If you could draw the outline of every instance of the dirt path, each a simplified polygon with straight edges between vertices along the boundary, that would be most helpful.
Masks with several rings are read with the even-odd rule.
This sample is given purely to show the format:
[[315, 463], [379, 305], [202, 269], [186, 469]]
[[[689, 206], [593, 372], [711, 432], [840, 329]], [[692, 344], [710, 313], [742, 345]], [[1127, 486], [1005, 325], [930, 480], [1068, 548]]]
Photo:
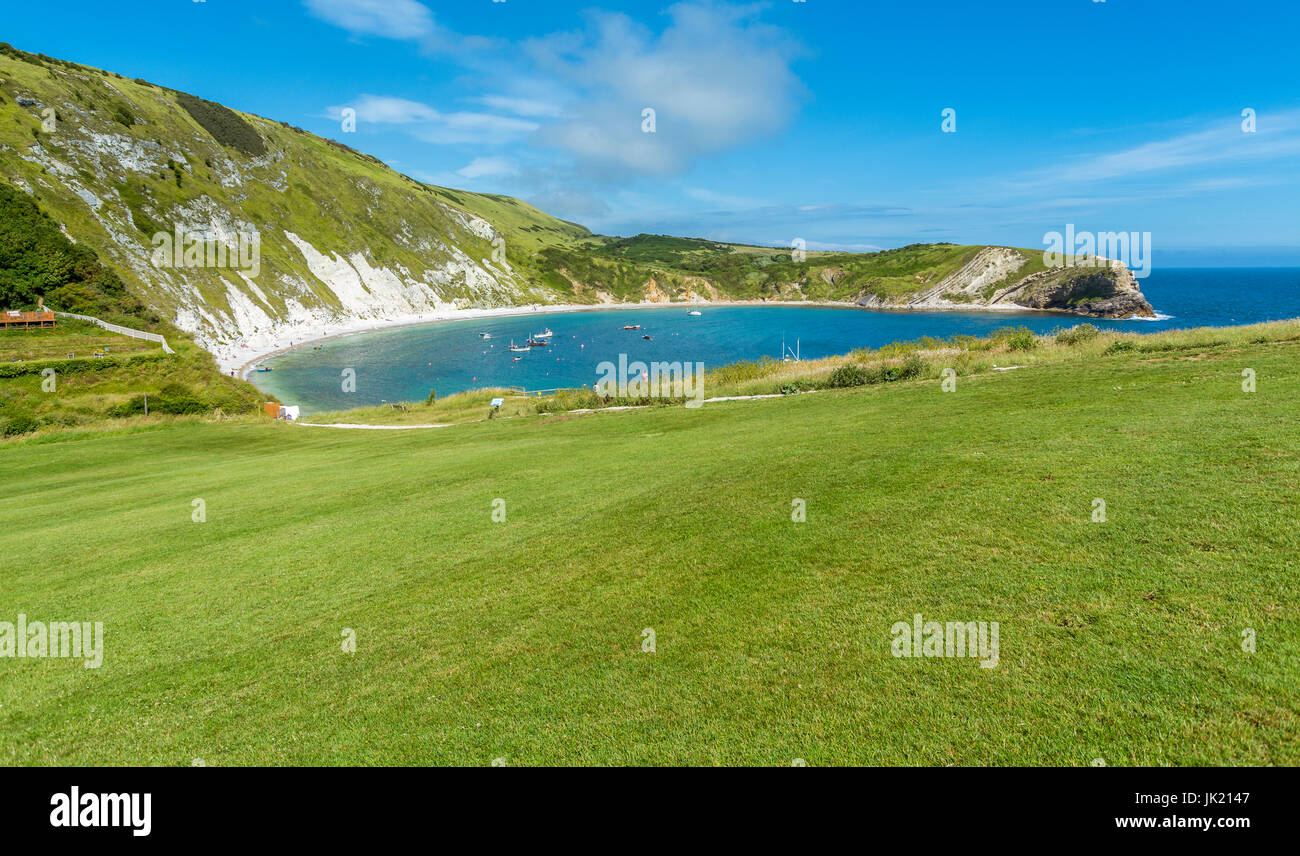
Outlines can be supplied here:
[[[378, 430], [404, 430], [442, 428], [452, 427], [456, 424], [473, 424], [465, 423], [399, 425], [384, 425], [349, 423], [315, 423], [298, 421], [294, 423], [302, 426], [347, 429]], [[557, 412], [554, 416], [577, 415], [591, 413], [614, 412], [647, 409], [647, 406], [616, 406], [605, 408], [583, 409]], [[746, 401], [788, 397], [783, 394], [772, 394], [720, 397], [705, 399], [703, 403], [738, 401]], [[800, 394], [808, 394], [817, 390], [810, 390]]]
[[344, 429], [383, 430], [404, 430], [442, 428], [452, 427], [454, 423], [440, 424], [389, 425], [362, 424], [348, 423], [315, 423], [298, 421], [293, 424], [311, 427], [320, 427]]

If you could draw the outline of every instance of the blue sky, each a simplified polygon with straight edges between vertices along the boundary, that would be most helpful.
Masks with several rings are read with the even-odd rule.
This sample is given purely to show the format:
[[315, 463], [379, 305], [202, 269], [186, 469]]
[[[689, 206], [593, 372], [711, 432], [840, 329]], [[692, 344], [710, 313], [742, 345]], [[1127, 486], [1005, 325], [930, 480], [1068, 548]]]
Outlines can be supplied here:
[[[608, 234], [668, 233], [787, 246], [799, 237], [811, 248], [869, 249], [940, 240], [1042, 247], [1044, 234], [1072, 222], [1078, 230], [1151, 232], [1156, 264], [1300, 264], [1300, 72], [1295, 61], [1300, 9], [1290, 3], [1134, 0], [1005, 2], [642, 2], [323, 0], [267, 2], [171, 0], [105, 14], [102, 2], [8, 4], [0, 37], [16, 46], [148, 79], [339, 139], [421, 180], [519, 197]], [[956, 133], [942, 132], [942, 110], [956, 110]], [[356, 110], [356, 131], [342, 131], [342, 109]], [[1245, 108], [1256, 111], [1256, 131], [1242, 131]], [[646, 107], [655, 109], [655, 133], [642, 130]]]

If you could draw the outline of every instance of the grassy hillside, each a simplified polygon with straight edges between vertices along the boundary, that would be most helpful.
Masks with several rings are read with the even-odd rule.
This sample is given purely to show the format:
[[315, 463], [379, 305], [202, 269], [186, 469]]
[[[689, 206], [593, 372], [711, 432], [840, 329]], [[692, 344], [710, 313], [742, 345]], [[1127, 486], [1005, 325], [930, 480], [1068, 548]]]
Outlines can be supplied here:
[[175, 353], [165, 354], [158, 344], [108, 332], [90, 323], [59, 318], [54, 329], [0, 331], [0, 436], [28, 433], [44, 426], [67, 427], [144, 410], [144, 396], [154, 395], [153, 413], [237, 413], [252, 410], [264, 397], [248, 384], [220, 374], [212, 357], [127, 290], [119, 277], [86, 246], [74, 244], [28, 195], [0, 183], [0, 309], [32, 310], [41, 302], [50, 309], [98, 317], [109, 322], [167, 336]]
[[[164, 354], [159, 346], [103, 331], [93, 325], [60, 321], [57, 329], [0, 333], [0, 436], [18, 435], [42, 430], [53, 431], [75, 426], [95, 425], [144, 413], [146, 400], [155, 420], [178, 414], [228, 416], [254, 411], [267, 397], [247, 383], [220, 375], [209, 354], [184, 338], [172, 339], [173, 354]], [[53, 388], [47, 388], [45, 370], [54, 370]]]
[[[330, 286], [312, 273], [302, 250], [287, 236], [293, 232], [327, 257], [360, 254], [368, 265], [423, 284], [443, 302], [486, 305], [552, 298], [491, 260], [494, 236], [504, 237], [506, 257], [525, 271], [537, 246], [588, 236], [587, 229], [555, 219], [520, 201], [424, 185], [343, 144], [148, 82], [20, 51], [0, 45], [0, 177], [33, 194], [44, 209], [111, 264], [134, 291], [168, 316], [194, 314], [194, 328], [209, 338], [238, 329], [245, 300], [270, 320], [293, 316], [299, 306], [328, 313], [349, 310]], [[231, 268], [161, 269], [151, 263], [151, 236], [178, 226], [228, 240], [241, 231], [256, 232], [261, 239], [261, 269], [252, 288]], [[55, 111], [48, 131], [45, 109]]]
[[[433, 431], [369, 432], [282, 425], [192, 423], [32, 438], [0, 444], [0, 552], [13, 557], [0, 592], [0, 617], [105, 622], [104, 665], [88, 670], [77, 661], [0, 659], [0, 761], [17, 764], [486, 763], [528, 764], [839, 764], [1300, 764], [1300, 592], [1293, 570], [1300, 547], [1300, 443], [1292, 426], [1300, 384], [1300, 346], [1295, 323], [1068, 345], [1054, 360], [1047, 345], [1014, 355], [1025, 369], [961, 376], [950, 394], [929, 378], [760, 401], [484, 422]], [[968, 659], [898, 659], [890, 655], [890, 627], [919, 613], [932, 620], [1000, 622], [1000, 664], [989, 670]], [[807, 522], [791, 522], [793, 499], [807, 502]], [[1107, 522], [1091, 522], [1095, 498], [1106, 500]], [[1242, 391], [1245, 368], [1257, 373], [1257, 392]], [[1241, 650], [1244, 629], [1257, 633], [1254, 654]], [[505, 499], [507, 520], [492, 522], [495, 498]], [[205, 501], [206, 522], [193, 523], [194, 499]], [[644, 629], [654, 630], [656, 651], [643, 653]], [[340, 644], [354, 630], [355, 654]]]
[[[983, 247], [946, 244], [915, 245], [873, 253], [806, 252], [803, 261], [795, 261], [790, 248], [766, 248], [663, 236], [641, 235], [631, 238], [595, 238], [579, 247], [555, 247], [540, 253], [545, 265], [555, 272], [548, 281], [559, 287], [566, 282], [590, 286], [620, 300], [640, 300], [644, 295], [644, 283], [651, 278], [665, 295], [679, 299], [694, 294], [707, 298], [839, 301], [854, 301], [870, 293], [891, 301], [937, 284], [969, 262]], [[1041, 253], [1022, 252], [1026, 258], [1037, 255], [1041, 270]]]

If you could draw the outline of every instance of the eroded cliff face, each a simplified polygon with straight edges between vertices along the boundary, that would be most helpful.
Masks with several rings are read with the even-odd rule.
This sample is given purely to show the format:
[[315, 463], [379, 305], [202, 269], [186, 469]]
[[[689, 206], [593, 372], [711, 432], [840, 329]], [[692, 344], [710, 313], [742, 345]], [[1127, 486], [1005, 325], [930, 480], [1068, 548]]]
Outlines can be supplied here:
[[[511, 262], [512, 235], [455, 202], [482, 199], [420, 184], [351, 149], [277, 122], [220, 108], [228, 126], [259, 144], [254, 155], [224, 135], [227, 127], [202, 125], [184, 106], [182, 93], [90, 68], [12, 53], [0, 53], [0, 178], [32, 195], [72, 240], [90, 246], [155, 310], [214, 352], [240, 342], [293, 337], [306, 326], [413, 317], [465, 306], [487, 307], [554, 299], [554, 294], [519, 272]], [[520, 220], [535, 230], [584, 231], [516, 202]]]
[[1072, 267], [1053, 269], [1028, 277], [1018, 285], [1013, 301], [1029, 308], [1061, 310], [1092, 317], [1121, 318], [1136, 317], [1155, 318], [1155, 312], [1140, 290], [1136, 281], [1129, 269], [1121, 263], [1101, 259], [1105, 264], [1099, 267]]
[[1009, 309], [1024, 308], [1062, 311], [1085, 316], [1114, 318], [1155, 317], [1155, 312], [1142, 294], [1135, 278], [1122, 262], [1098, 258], [1074, 259], [1072, 264], [1020, 275], [1030, 264], [1025, 251], [1004, 247], [986, 247], [960, 269], [933, 286], [895, 300], [888, 300], [872, 294], [859, 298], [858, 305], [873, 308], [996, 308]]

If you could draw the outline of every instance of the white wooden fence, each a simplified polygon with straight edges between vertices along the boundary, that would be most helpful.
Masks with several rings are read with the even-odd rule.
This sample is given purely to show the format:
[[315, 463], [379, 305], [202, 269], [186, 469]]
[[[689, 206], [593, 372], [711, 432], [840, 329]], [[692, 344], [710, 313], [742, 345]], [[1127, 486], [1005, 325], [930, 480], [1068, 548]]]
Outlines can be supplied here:
[[55, 312], [56, 316], [71, 318], [93, 323], [106, 330], [134, 338], [157, 342], [161, 344], [163, 351], [168, 354], [174, 354], [173, 350], [166, 342], [164, 337], [159, 334], [138, 330], [108, 323], [98, 318], [71, 313], [61, 312]]

